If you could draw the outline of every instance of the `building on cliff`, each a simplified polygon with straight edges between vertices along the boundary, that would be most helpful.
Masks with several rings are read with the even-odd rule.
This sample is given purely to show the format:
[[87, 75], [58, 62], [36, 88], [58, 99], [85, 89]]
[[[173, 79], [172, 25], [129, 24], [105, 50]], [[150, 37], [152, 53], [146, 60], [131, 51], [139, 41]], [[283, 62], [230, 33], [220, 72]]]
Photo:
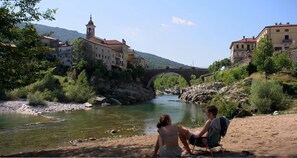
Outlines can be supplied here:
[[[287, 52], [293, 60], [297, 60], [297, 24], [292, 24], [288, 23], [284, 24], [280, 23], [275, 23], [275, 25], [268, 26], [264, 27], [261, 31], [256, 37], [257, 38], [250, 39], [252, 38], [245, 38], [241, 40], [232, 42], [230, 48], [230, 55], [231, 63], [234, 64], [251, 57], [251, 53], [253, 48], [255, 48], [257, 44], [263, 37], [268, 36], [272, 41], [273, 46], [276, 53], [279, 52]], [[248, 50], [248, 44], [253, 46], [249, 46], [250, 51], [246, 51]]]
[[256, 41], [255, 37], [249, 38], [245, 38], [245, 36], [243, 36], [243, 39], [237, 41], [233, 41], [230, 46], [231, 59], [231, 63], [237, 63], [242, 60], [251, 56], [252, 51], [256, 46]]
[[90, 16], [90, 20], [86, 26], [86, 38], [80, 38], [84, 43], [85, 48], [84, 53], [84, 58], [89, 62], [95, 62], [96, 60], [100, 60], [106, 65], [109, 70], [112, 69], [126, 69], [127, 67], [128, 57], [129, 51], [128, 53], [129, 47], [124, 39], [123, 38], [121, 42], [117, 40], [108, 40], [96, 37], [95, 34], [95, 30], [96, 26], [95, 26], [93, 21], [92, 20], [92, 16]]
[[54, 49], [50, 52], [46, 52], [45, 54], [51, 56], [60, 61], [59, 64], [65, 66], [72, 66], [72, 47], [67, 41], [65, 42], [60, 42], [59, 39], [54, 38], [52, 37], [46, 36], [42, 36], [41, 39], [41, 43], [43, 43], [43, 45], [48, 46]]
[[135, 66], [141, 66], [146, 69], [148, 66], [144, 58], [139, 56], [139, 55], [136, 54], [134, 49], [129, 49], [128, 52], [128, 63], [129, 63]]

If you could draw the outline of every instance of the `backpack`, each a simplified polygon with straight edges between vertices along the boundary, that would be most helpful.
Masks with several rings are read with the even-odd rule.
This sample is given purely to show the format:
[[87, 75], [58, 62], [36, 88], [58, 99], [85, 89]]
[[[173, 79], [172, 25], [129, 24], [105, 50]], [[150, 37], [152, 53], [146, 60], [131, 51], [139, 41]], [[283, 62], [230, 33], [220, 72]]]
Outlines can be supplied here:
[[220, 124], [221, 126], [220, 135], [223, 137], [226, 135], [227, 131], [230, 121], [225, 117], [220, 117]]

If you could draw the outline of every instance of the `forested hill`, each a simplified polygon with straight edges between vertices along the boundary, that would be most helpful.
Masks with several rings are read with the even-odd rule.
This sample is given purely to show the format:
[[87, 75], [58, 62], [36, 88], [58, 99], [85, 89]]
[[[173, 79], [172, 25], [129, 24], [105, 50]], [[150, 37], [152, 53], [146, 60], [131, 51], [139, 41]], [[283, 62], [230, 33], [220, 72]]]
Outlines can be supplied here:
[[149, 69], [155, 69], [166, 68], [167, 66], [171, 68], [189, 68], [191, 67], [177, 62], [172, 61], [168, 59], [163, 58], [155, 55], [138, 51], [135, 51], [135, 53], [144, 58], [149, 67]]
[[[34, 25], [36, 29], [39, 33], [41, 35], [45, 34], [52, 33], [51, 36], [58, 39], [62, 41], [67, 41], [71, 42], [80, 37], [85, 37], [86, 35], [73, 30], [68, 30], [63, 28], [46, 26], [47, 25], [34, 24]], [[171, 68], [178, 68], [182, 67], [184, 68], [188, 68], [191, 67], [180, 63], [175, 62], [168, 59], [163, 58], [149, 53], [139, 52], [141, 51], [136, 51], [137, 54], [145, 59], [149, 67], [149, 69], [164, 68], [168, 67], [167, 66]], [[24, 24], [20, 24], [20, 27], [24, 26]]]
[[[35, 27], [37, 31], [40, 35], [48, 34], [49, 33], [53, 33], [49, 36], [59, 39], [61, 41], [67, 41], [71, 42], [80, 37], [86, 37], [86, 35], [78, 32], [79, 31], [72, 30], [68, 30], [63, 28], [57, 27], [52, 27], [44, 25], [36, 24], [34, 24]], [[24, 25], [25, 24], [20, 24], [20, 27], [23, 27]]]

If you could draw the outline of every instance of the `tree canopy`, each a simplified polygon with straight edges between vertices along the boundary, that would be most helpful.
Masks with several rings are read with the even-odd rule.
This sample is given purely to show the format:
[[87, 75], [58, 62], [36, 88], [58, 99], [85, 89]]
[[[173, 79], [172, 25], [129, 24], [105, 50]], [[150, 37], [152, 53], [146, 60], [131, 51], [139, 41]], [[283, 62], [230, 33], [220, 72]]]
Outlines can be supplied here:
[[258, 71], [266, 72], [265, 73], [266, 79], [267, 77], [267, 75], [272, 73], [276, 71], [275, 66], [275, 64], [272, 59], [274, 50], [273, 45], [271, 39], [267, 36], [265, 36], [259, 41], [256, 48], [253, 53], [252, 59], [252, 63], [256, 66]]
[[231, 64], [231, 62], [229, 58], [224, 58], [224, 59], [217, 61], [216, 61], [209, 66], [208, 69], [210, 72], [214, 72], [220, 69], [221, 67], [226, 66], [230, 66]]
[[[38, 21], [43, 19], [48, 20], [54, 20], [55, 9], [48, 9], [45, 11], [39, 11], [39, 8], [35, 6], [41, 1], [39, 0], [4, 0], [0, 5], [0, 51], [0, 97], [4, 95], [5, 90], [12, 89], [17, 87], [26, 85], [32, 83], [41, 77], [42, 77], [41, 72], [43, 70], [47, 70], [50, 65], [49, 61], [43, 60], [43, 53], [52, 50], [48, 47], [46, 47], [41, 44], [39, 36], [34, 27], [30, 22]], [[20, 23], [25, 23], [26, 26], [21, 29], [16, 25]]]

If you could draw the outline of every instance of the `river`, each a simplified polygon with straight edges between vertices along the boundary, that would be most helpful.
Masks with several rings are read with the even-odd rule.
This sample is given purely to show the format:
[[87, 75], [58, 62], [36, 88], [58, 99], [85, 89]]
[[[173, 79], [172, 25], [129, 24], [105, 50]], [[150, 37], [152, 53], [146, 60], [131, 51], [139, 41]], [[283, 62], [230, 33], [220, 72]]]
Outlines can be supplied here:
[[[124, 105], [119, 106], [97, 107], [87, 111], [83, 110], [68, 112], [47, 113], [40, 116], [34, 116], [18, 114], [0, 114], [0, 155], [5, 155], [23, 152], [42, 150], [48, 148], [58, 148], [61, 146], [69, 145], [69, 141], [73, 140], [94, 138], [98, 139], [123, 137], [146, 134], [152, 134], [156, 133], [156, 125], [161, 114], [169, 114], [174, 122], [189, 127], [194, 127], [201, 126], [205, 120], [205, 116], [199, 106], [180, 102], [177, 96], [158, 96], [154, 99], [140, 104], [126, 106]], [[109, 132], [114, 129], [116, 133], [112, 134]]]

